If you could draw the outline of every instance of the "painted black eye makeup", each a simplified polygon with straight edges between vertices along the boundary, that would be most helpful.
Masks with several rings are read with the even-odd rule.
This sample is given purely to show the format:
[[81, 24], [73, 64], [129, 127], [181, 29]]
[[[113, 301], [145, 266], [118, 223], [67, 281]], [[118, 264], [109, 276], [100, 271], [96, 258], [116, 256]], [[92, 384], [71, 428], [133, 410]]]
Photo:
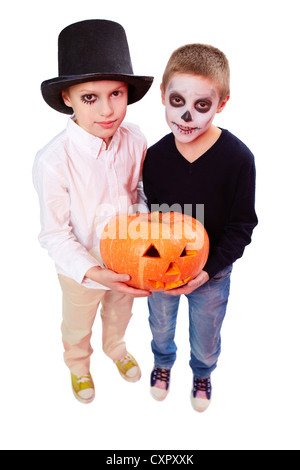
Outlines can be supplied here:
[[195, 104], [194, 107], [198, 112], [202, 113], [206, 113], [211, 110], [212, 102], [208, 99], [200, 99], [202, 100], [198, 100]]
[[86, 104], [93, 104], [96, 100], [97, 99], [95, 95], [93, 94], [86, 94], [88, 95], [84, 95], [81, 97], [81, 101]]
[[185, 105], [185, 100], [182, 96], [178, 94], [172, 93], [171, 95], [170, 93], [169, 99], [170, 105], [174, 107], [181, 107]]

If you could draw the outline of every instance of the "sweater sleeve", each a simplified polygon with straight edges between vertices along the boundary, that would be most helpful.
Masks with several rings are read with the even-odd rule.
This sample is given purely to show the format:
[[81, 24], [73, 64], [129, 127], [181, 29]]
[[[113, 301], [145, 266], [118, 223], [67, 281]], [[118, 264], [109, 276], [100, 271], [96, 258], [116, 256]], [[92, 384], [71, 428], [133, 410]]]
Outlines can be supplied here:
[[245, 247], [250, 244], [253, 230], [258, 222], [255, 210], [255, 167], [254, 158], [251, 161], [247, 160], [240, 170], [235, 192], [230, 211], [221, 233], [218, 241], [211, 250], [207, 263], [204, 270], [209, 274], [210, 278], [214, 277], [217, 273], [234, 262], [243, 255]]
[[149, 158], [147, 158], [150, 152], [149, 153], [149, 149], [147, 154], [146, 154], [146, 158], [144, 162], [143, 171], [143, 189], [145, 196], [145, 201], [147, 205], [150, 212], [151, 212], [151, 205], [159, 203], [158, 199], [156, 197], [154, 188], [149, 177]]

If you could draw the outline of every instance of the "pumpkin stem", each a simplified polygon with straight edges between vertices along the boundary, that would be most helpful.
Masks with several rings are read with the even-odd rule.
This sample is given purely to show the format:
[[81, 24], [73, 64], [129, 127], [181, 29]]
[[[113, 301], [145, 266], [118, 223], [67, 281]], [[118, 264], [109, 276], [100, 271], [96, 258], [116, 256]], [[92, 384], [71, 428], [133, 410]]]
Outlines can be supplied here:
[[151, 222], [155, 223], [160, 222], [162, 221], [162, 217], [159, 211], [156, 211], [151, 214]]

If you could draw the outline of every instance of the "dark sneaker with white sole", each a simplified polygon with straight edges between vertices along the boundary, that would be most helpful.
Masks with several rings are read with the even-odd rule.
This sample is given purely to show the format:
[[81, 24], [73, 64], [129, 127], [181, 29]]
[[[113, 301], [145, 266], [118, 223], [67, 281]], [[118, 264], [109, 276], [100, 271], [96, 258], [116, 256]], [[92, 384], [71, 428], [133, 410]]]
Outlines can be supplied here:
[[193, 385], [193, 389], [191, 393], [191, 402], [194, 409], [199, 412], [204, 412], [208, 407], [210, 403], [212, 390], [210, 378], [199, 379], [194, 377]]
[[150, 391], [153, 398], [158, 401], [163, 401], [166, 397], [168, 394], [169, 390], [170, 378], [170, 374], [171, 370], [169, 369], [162, 369], [155, 367], [153, 368], [151, 375], [151, 386]]

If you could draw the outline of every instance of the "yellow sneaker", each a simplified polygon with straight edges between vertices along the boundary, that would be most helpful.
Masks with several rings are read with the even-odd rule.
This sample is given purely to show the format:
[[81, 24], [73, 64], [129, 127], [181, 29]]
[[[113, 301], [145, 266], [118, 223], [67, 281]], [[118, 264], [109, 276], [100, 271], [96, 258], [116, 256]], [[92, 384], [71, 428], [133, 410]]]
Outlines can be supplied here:
[[71, 373], [72, 387], [74, 395], [81, 403], [85, 403], [86, 404], [90, 403], [94, 400], [95, 394], [95, 390], [93, 380], [90, 373], [89, 373], [85, 376], [83, 376], [79, 377]]
[[131, 354], [127, 353], [125, 357], [122, 359], [115, 362], [119, 371], [121, 375], [125, 380], [130, 382], [134, 382], [138, 381], [141, 377], [141, 372], [138, 364], [134, 357]]

